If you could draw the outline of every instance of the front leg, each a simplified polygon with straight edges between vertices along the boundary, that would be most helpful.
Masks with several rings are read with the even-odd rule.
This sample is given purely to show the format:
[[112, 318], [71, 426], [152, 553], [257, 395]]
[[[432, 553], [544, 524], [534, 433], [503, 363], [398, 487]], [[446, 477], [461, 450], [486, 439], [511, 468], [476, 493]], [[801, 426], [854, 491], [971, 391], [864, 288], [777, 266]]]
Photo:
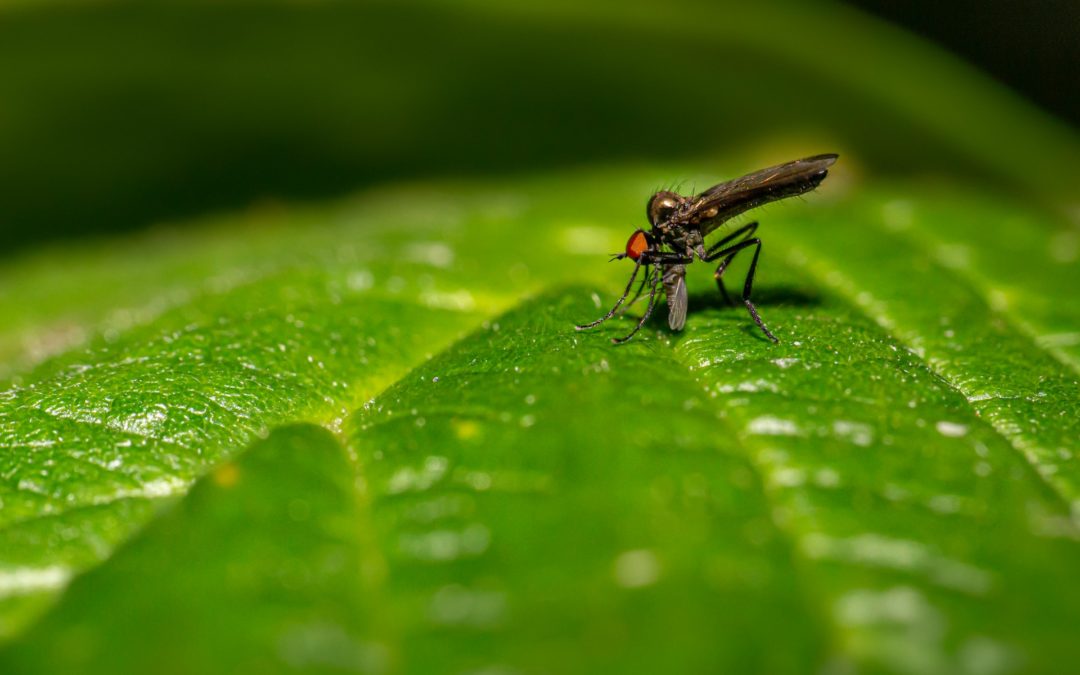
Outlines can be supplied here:
[[644, 290], [649, 280], [649, 275], [645, 274], [642, 278], [638, 286], [630, 300], [626, 302], [622, 308], [617, 314], [621, 315], [627, 311], [641, 299]]
[[645, 312], [633, 330], [627, 335], [621, 338], [612, 338], [612, 342], [616, 344], [620, 344], [625, 342], [632, 338], [643, 326], [650, 316], [654, 308], [655, 298], [661, 276], [659, 267], [655, 267], [650, 270], [652, 274], [650, 293], [648, 304]]
[[[642, 256], [642, 260], [649, 264], [661, 265], [668, 267], [678, 264], [686, 265], [693, 261], [692, 256], [683, 256], [679, 254], [670, 252], [659, 252], [647, 253]], [[643, 291], [649, 280], [649, 275], [645, 275], [642, 280], [632, 299], [624, 305], [621, 313], [626, 311], [640, 299]]]
[[[640, 258], [636, 263], [632, 274], [622, 295], [610, 311], [600, 318], [587, 324], [576, 325], [575, 329], [579, 331], [590, 329], [600, 324], [614, 316], [629, 294], [637, 275], [643, 264]], [[648, 272], [646, 272], [646, 278], [648, 278]]]

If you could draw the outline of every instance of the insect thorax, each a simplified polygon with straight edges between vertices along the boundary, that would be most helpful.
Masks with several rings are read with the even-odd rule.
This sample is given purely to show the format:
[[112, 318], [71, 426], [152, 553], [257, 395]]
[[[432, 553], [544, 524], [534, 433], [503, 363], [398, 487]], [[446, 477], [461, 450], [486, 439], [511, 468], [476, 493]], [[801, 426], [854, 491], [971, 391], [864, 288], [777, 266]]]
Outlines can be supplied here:
[[703, 244], [703, 237], [699, 228], [669, 223], [658, 224], [654, 229], [654, 236], [676, 253], [683, 253], [689, 255]]

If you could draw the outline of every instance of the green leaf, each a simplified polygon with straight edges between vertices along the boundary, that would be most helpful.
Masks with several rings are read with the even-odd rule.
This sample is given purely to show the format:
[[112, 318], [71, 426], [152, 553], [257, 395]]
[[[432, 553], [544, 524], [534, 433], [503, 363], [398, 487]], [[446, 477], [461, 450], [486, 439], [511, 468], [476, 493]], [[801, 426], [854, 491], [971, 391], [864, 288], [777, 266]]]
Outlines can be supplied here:
[[[371, 667], [386, 659], [377, 649], [351, 645], [347, 634], [335, 632], [365, 600], [356, 571], [361, 564], [355, 535], [359, 512], [347, 456], [328, 431], [307, 425], [278, 429], [235, 462], [222, 463], [180, 503], [157, 520], [152, 530], [102, 568], [75, 583], [66, 597], [66, 609], [54, 631], [55, 647], [46, 654], [12, 653], [14, 671], [39, 667], [35, 662], [43, 656], [53, 661], [49, 668], [85, 670], [88, 662], [134, 672], [162, 667], [172, 672], [253, 671], [260, 663], [249, 659], [267, 644], [278, 643], [282, 660], [294, 666]], [[131, 584], [147, 566], [176, 571], [166, 583]], [[117, 625], [95, 620], [98, 596], [104, 593], [120, 602], [111, 606]], [[115, 649], [112, 642], [122, 634], [147, 636], [136, 649]], [[91, 621], [74, 624], [65, 619], [73, 614], [90, 613]], [[205, 583], [213, 577], [221, 586], [207, 595]], [[251, 615], [251, 601], [259, 602], [259, 613]]]
[[[165, 280], [183, 279], [186, 254], [199, 249], [244, 271], [121, 331], [106, 324], [100, 337], [17, 376], [4, 398], [4, 558], [10, 622], [42, 590], [93, 564], [197, 476], [218, 465], [201, 487], [103, 566], [76, 581], [59, 606], [0, 657], [26, 671], [147, 670], [166, 653], [180, 672], [352, 667], [416, 671], [499, 667], [563, 671], [693, 669], [803, 673], [809, 663], [849, 664], [896, 672], [1043, 672], [1074, 653], [1071, 638], [1057, 629], [1077, 619], [1070, 575], [1078, 562], [1075, 353], [1065, 339], [1045, 340], [1069, 328], [1076, 300], [1052, 295], [1061, 286], [1077, 288], [1076, 268], [1046, 244], [1068, 233], [1018, 204], [884, 183], [847, 185], [842, 167], [818, 197], [768, 210], [756, 298], [780, 345], [764, 341], [744, 311], [719, 304], [709, 274], [691, 267], [691, 315], [685, 333], [669, 334], [661, 317], [623, 348], [607, 340], [632, 326], [628, 317], [583, 334], [571, 326], [605, 310], [628, 269], [601, 263], [620, 244], [622, 211], [662, 175], [697, 175], [693, 168], [583, 172], [499, 185], [402, 188], [336, 207], [271, 214], [265, 240], [213, 225], [170, 246], [159, 262]], [[347, 473], [334, 443], [306, 432], [255, 445], [236, 464], [242, 490], [220, 490], [233, 449], [289, 419], [308, 419], [338, 430], [351, 455], [360, 502], [310, 500], [304, 465], [312, 452], [315, 473], [336, 479]], [[1028, 275], [999, 275], [1015, 241], [966, 233], [1010, 231], [1017, 221], [1030, 227]], [[120, 246], [97, 270], [147, 266], [130, 253], [155, 246], [152, 236]], [[279, 514], [291, 507], [317, 523], [351, 522], [325, 540]], [[215, 661], [216, 631], [229, 637], [238, 653]], [[351, 573], [317, 574], [334, 550]], [[563, 279], [606, 278], [602, 295]], [[252, 515], [242, 526], [222, 515], [235, 511]]]
[[[635, 341], [617, 348], [608, 341], [633, 327], [629, 316], [582, 334], [571, 326], [605, 312], [624, 285], [629, 266], [602, 262], [623, 245], [650, 191], [677, 178], [700, 186], [800, 154], [831, 149], [830, 141], [775, 142], [700, 160], [546, 172], [497, 180], [395, 184], [337, 203], [299, 207], [271, 205], [113, 240], [46, 249], [7, 262], [0, 271], [0, 618], [1, 672], [753, 672], [1050, 673], [1079, 656], [1069, 629], [1080, 617], [1074, 571], [1079, 563], [1080, 287], [1076, 228], [1058, 215], [1073, 137], [1015, 107], [1011, 99], [944, 67], [941, 84], [918, 90], [919, 68], [876, 82], [873, 67], [785, 40], [749, 9], [719, 26], [779, 55], [755, 96], [781, 81], [803, 82], [802, 56], [818, 84], [832, 74], [910, 126], [865, 152], [846, 152], [817, 194], [758, 212], [764, 244], [754, 297], [781, 345], [766, 342], [743, 309], [720, 304], [709, 269], [690, 267], [691, 310], [684, 333], [666, 331], [663, 306]], [[948, 167], [971, 165], [998, 181], [919, 181], [888, 177], [881, 164], [894, 148], [939, 134], [949, 138]], [[630, 13], [617, 22], [615, 36], [673, 29]], [[593, 26], [598, 11], [576, 2], [550, 16]], [[997, 157], [985, 142], [1003, 129], [1039, 129], [1000, 140], [1011, 149]], [[792, 8], [781, 23], [819, 29], [821, 17]], [[526, 34], [518, 12], [473, 4]], [[805, 84], [800, 91], [840, 116], [842, 105]], [[850, 116], [875, 136], [866, 105]], [[747, 269], [744, 259], [726, 273], [735, 288]], [[933, 56], [912, 48], [913, 63], [934, 64]], [[957, 90], [971, 107], [942, 105]], [[987, 112], [980, 125], [966, 125], [972, 108]], [[689, 26], [706, 45], [710, 26]]]

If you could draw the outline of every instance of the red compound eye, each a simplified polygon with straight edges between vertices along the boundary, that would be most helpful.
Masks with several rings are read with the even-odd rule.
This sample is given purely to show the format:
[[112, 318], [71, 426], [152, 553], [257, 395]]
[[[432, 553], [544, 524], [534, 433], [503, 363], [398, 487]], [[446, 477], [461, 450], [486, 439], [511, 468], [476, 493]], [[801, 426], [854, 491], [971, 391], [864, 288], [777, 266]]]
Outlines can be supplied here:
[[649, 247], [649, 242], [644, 230], [637, 230], [628, 240], [625, 251], [626, 256], [636, 261]]

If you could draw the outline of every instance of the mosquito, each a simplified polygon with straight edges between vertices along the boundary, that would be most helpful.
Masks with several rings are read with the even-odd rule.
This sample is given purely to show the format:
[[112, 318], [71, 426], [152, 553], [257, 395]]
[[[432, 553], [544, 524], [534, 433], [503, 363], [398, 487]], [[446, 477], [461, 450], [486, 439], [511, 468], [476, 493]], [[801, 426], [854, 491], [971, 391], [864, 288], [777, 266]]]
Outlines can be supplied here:
[[636, 264], [624, 292], [609, 312], [595, 321], [576, 326], [576, 330], [586, 330], [597, 326], [616, 315], [630, 294], [639, 273], [644, 269], [644, 276], [627, 308], [636, 302], [648, 286], [649, 292], [646, 310], [632, 331], [622, 338], [612, 338], [613, 343], [625, 343], [640, 330], [653, 312], [659, 286], [663, 287], [668, 307], [668, 325], [674, 331], [680, 331], [685, 325], [688, 303], [685, 280], [686, 266], [697, 258], [706, 263], [720, 261], [714, 273], [719, 292], [729, 305], [733, 305], [722, 279], [724, 272], [738, 253], [752, 247], [754, 252], [743, 286], [742, 300], [754, 322], [773, 343], [780, 342], [764, 323], [751, 299], [752, 286], [762, 246], [760, 238], [753, 236], [759, 226], [757, 220], [741, 226], [706, 248], [704, 239], [729, 219], [767, 203], [813, 191], [824, 179], [838, 154], [822, 154], [770, 167], [712, 187], [696, 196], [688, 197], [669, 191], [658, 191], [648, 201], [646, 211], [651, 230], [638, 229], [629, 237], [624, 252], [613, 255], [611, 261], [629, 258]]

